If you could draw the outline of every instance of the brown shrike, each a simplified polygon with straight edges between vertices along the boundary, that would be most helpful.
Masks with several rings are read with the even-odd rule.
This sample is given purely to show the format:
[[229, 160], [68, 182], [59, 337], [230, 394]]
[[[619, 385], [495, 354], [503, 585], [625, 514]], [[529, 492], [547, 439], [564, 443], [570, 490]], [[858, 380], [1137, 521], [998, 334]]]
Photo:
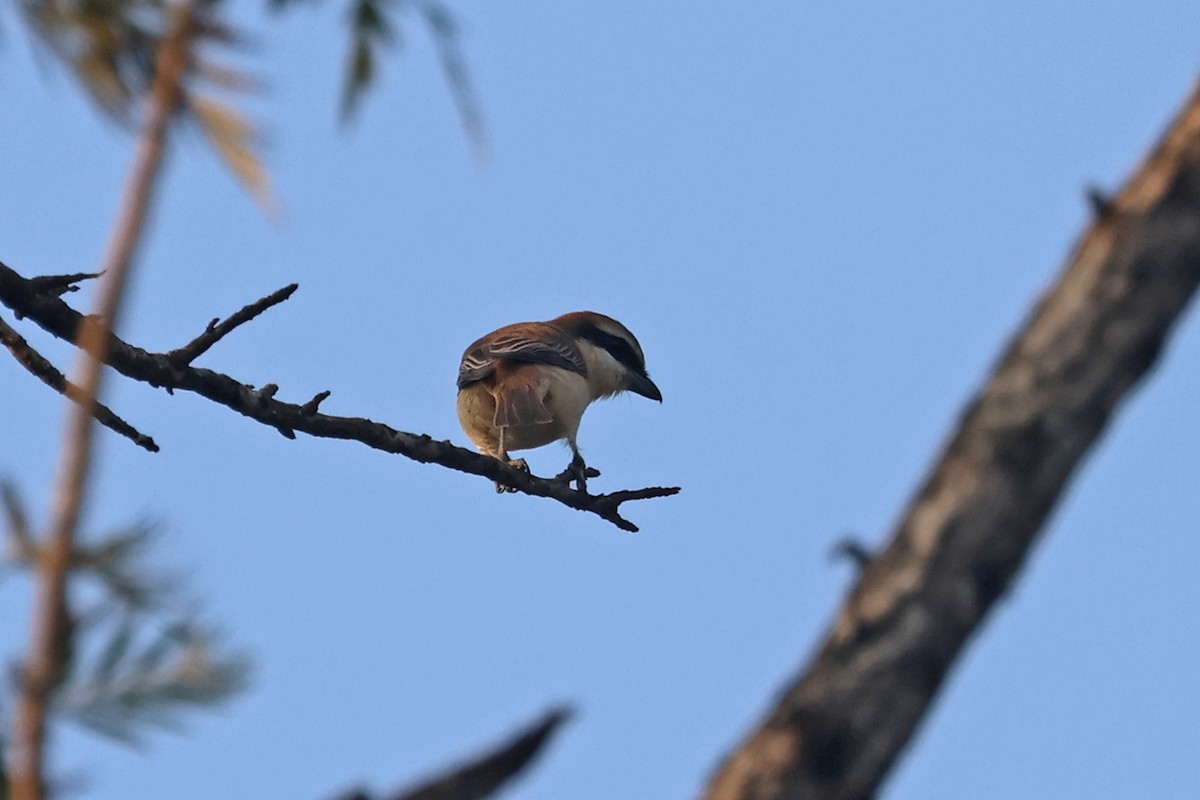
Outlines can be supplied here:
[[[477, 340], [465, 350], [459, 369], [457, 410], [461, 426], [481, 452], [528, 471], [524, 459], [510, 460], [508, 452], [538, 447], [563, 438], [570, 447], [574, 458], [558, 479], [574, 482], [584, 492], [589, 471], [580, 453], [576, 438], [582, 415], [592, 401], [627, 391], [661, 402], [662, 394], [647, 374], [642, 349], [633, 334], [618, 321], [593, 311], [572, 312], [547, 322], [530, 322], [508, 325]], [[497, 492], [508, 488], [497, 484]]]

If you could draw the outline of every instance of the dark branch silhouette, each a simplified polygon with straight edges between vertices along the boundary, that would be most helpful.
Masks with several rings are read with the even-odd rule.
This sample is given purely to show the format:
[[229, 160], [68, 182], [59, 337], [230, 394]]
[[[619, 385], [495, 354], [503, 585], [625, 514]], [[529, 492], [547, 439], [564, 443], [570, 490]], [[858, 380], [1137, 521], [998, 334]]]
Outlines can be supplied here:
[[847, 535], [834, 544], [830, 551], [831, 560], [845, 559], [855, 566], [859, 570], [865, 568], [873, 556], [869, 548], [853, 535]]
[[187, 366], [237, 327], [253, 319], [271, 307], [280, 304], [291, 296], [298, 288], [298, 284], [293, 283], [264, 298], [243, 308], [222, 322], [217, 318], [212, 319], [205, 331], [186, 345], [166, 354], [167, 358], [177, 367]]
[[[286, 299], [296, 289], [294, 284], [249, 305], [220, 323], [211, 322], [204, 332], [184, 347], [165, 353], [151, 353], [110, 334], [104, 361], [126, 377], [171, 391], [190, 391], [275, 429], [289, 439], [298, 432], [317, 437], [353, 440], [382, 451], [402, 455], [420, 462], [433, 463], [489, 479], [530, 495], [551, 498], [573, 509], [593, 513], [626, 531], [635, 532], [639, 529], [620, 514], [620, 505], [629, 501], [677, 495], [680, 487], [653, 487], [593, 495], [570, 488], [565, 482], [535, 476], [492, 458], [425, 435], [405, 432], [365, 418], [318, 414], [317, 407], [330, 393], [324, 392], [300, 405], [274, 399], [280, 387], [269, 383], [257, 389], [220, 372], [190, 366], [190, 362], [238, 326]], [[0, 262], [0, 300], [21, 317], [25, 317], [60, 339], [74, 343], [87, 319], [64, 302], [57, 291], [39, 291], [38, 279], [27, 279]], [[62, 279], [51, 285], [61, 287]]]
[[[0, 317], [0, 341], [23, 367], [48, 386], [77, 404], [85, 404], [88, 399], [83, 391], [69, 380]], [[152, 438], [140, 432], [102, 403], [94, 402], [92, 412], [98, 422], [151, 452], [158, 452], [159, 448]]]
[[339, 796], [336, 800], [482, 800], [492, 795], [527, 767], [544, 748], [555, 733], [572, 716], [568, 708], [556, 708], [530, 727], [519, 732], [510, 740], [500, 746], [450, 770], [445, 774], [394, 794], [371, 794], [361, 789]]
[[1168, 335], [1200, 283], [1200, 90], [1196, 91], [1155, 150], [1084, 235], [1055, 286], [1042, 298], [961, 420], [939, 460], [899, 522], [890, 543], [869, 561], [813, 660], [785, 691], [762, 723], [722, 766], [704, 797], [708, 800], [859, 799], [872, 797], [921, 720], [963, 648], [1013, 580], [1083, 457], [1103, 432], [1116, 408], [1154, 364]]

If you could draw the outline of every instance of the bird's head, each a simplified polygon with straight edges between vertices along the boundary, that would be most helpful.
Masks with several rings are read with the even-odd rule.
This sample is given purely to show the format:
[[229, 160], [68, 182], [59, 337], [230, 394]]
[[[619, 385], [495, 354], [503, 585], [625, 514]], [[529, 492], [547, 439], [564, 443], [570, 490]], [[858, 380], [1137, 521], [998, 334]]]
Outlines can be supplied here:
[[[643, 351], [636, 337], [621, 323], [605, 315], [589, 311], [577, 311], [560, 316], [551, 322], [579, 341], [589, 368], [589, 380], [595, 382], [598, 396], [606, 396], [627, 390], [656, 401], [662, 402], [662, 394], [647, 373]], [[590, 349], [582, 344], [592, 345]]]

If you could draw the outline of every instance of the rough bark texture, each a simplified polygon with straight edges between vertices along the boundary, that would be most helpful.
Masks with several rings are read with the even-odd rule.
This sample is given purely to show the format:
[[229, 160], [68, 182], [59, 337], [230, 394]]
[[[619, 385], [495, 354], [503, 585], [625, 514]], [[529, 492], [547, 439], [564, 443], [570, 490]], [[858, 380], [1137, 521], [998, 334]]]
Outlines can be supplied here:
[[966, 412], [932, 472], [901, 519], [887, 547], [869, 562], [815, 657], [748, 740], [726, 760], [704, 796], [707, 800], [852, 799], [872, 797], [913, 733], [964, 645], [1014, 578], [1042, 526], [1087, 450], [1099, 438], [1117, 405], [1154, 364], [1167, 335], [1200, 282], [1200, 94], [1193, 95], [1160, 144], [1111, 203], [1097, 204], [1097, 219], [1078, 245], [1056, 285], [1046, 294], [1008, 348], [994, 374]]

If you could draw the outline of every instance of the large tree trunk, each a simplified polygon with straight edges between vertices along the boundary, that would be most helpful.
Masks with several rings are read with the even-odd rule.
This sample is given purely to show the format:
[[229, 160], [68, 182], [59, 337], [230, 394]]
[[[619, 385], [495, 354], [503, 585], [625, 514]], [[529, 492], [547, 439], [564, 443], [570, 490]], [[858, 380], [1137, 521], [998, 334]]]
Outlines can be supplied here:
[[1168, 334], [1200, 282], [1200, 91], [1194, 93], [1157, 148], [1112, 201], [1095, 200], [1097, 218], [1077, 247], [1057, 283], [1039, 303], [960, 422], [939, 461], [898, 524], [888, 546], [870, 560], [810, 666], [787, 689], [766, 719], [724, 763], [705, 794], [706, 800], [851, 799], [872, 797], [917, 727], [966, 642], [1013, 579], [1081, 459], [1100, 436], [1115, 409], [1153, 365]]

